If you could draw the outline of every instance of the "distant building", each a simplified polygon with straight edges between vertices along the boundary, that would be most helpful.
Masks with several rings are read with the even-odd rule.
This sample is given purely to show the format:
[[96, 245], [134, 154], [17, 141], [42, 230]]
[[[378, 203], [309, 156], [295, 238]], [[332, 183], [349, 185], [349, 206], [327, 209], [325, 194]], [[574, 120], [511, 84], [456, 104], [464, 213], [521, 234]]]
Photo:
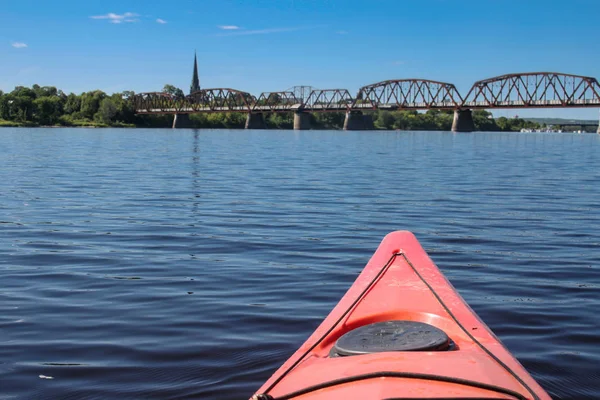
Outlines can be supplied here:
[[198, 73], [197, 60], [196, 54], [195, 52], [194, 59], [193, 75], [192, 82], [190, 88], [190, 94], [192, 93], [201, 90], [200, 85]]

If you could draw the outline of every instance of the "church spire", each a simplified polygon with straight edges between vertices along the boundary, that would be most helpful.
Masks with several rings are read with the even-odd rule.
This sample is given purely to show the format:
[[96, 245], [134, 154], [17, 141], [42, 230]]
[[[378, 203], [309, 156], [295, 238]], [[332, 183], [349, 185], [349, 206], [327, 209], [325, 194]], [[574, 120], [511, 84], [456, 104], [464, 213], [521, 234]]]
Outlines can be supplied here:
[[200, 90], [200, 84], [198, 75], [197, 60], [196, 54], [195, 52], [194, 59], [194, 65], [192, 82], [190, 88], [190, 94], [196, 91]]

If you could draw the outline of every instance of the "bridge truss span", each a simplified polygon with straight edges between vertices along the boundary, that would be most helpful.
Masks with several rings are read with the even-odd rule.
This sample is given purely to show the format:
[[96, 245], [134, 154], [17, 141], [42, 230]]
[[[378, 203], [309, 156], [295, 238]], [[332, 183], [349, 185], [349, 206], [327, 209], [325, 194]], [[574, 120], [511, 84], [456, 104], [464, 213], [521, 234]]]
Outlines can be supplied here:
[[137, 94], [133, 98], [134, 105], [137, 113], [142, 114], [183, 114], [207, 112], [251, 112], [252, 106], [257, 103], [257, 99], [249, 93], [229, 88], [215, 88], [213, 89], [203, 89], [195, 92], [185, 97], [177, 97], [167, 93], [159, 92], [154, 92]]
[[453, 84], [429, 80], [419, 79], [404, 79], [402, 80], [389, 80], [380, 82], [365, 86], [359, 89], [356, 99], [352, 107], [353, 109], [376, 110], [374, 109], [393, 110], [403, 109], [406, 110], [445, 109], [459, 109], [463, 101], [462, 97]]
[[317, 89], [307, 86], [298, 86], [282, 92], [266, 92], [261, 94], [252, 108], [253, 112], [309, 112], [348, 111], [354, 100], [347, 89]]
[[317, 90], [317, 89], [311, 86], [305, 85], [298, 85], [292, 87], [288, 89], [286, 89], [286, 92], [291, 92], [295, 95], [293, 96], [298, 99], [303, 104], [308, 98], [313, 91]]
[[167, 93], [161, 92], [150, 92], [146, 93], [136, 94], [133, 98], [133, 103], [137, 114], [162, 114], [160, 113], [173, 114], [180, 113], [182, 109], [187, 109], [188, 104], [185, 98], [177, 98]]
[[596, 78], [569, 74], [546, 72], [531, 73], [509, 74], [479, 81], [474, 84], [466, 97], [462, 97], [453, 84], [431, 80], [417, 79], [386, 80], [360, 88], [355, 98], [345, 89], [318, 89], [308, 86], [297, 86], [281, 92], [264, 92], [257, 98], [250, 93], [230, 88], [200, 89], [185, 97], [158, 92], [136, 94], [131, 98], [137, 114], [176, 114], [232, 112], [255, 114], [266, 112], [355, 112], [377, 110], [426, 110], [430, 109], [464, 111], [471, 109], [520, 108], [547, 108], [600, 107], [600, 85]]
[[263, 92], [252, 106], [252, 112], [288, 112], [302, 107], [303, 99], [297, 97], [295, 93], [291, 91], [284, 91], [280, 92]]
[[212, 89], [203, 89], [192, 93], [186, 98], [193, 112], [250, 112], [257, 99], [249, 93], [229, 88], [214, 88]]
[[475, 83], [467, 95], [463, 104], [463, 108], [477, 108], [481, 109], [494, 108], [531, 108], [542, 107], [546, 108], [559, 107], [600, 107], [600, 86], [596, 78], [559, 73], [545, 72], [536, 72], [532, 73], [521, 73], [504, 75], [479, 81]]
[[354, 100], [348, 90], [344, 89], [313, 89], [310, 93], [301, 108], [306, 111], [316, 112], [329, 112], [327, 111], [336, 112], [344, 112], [349, 110], [353, 104]]

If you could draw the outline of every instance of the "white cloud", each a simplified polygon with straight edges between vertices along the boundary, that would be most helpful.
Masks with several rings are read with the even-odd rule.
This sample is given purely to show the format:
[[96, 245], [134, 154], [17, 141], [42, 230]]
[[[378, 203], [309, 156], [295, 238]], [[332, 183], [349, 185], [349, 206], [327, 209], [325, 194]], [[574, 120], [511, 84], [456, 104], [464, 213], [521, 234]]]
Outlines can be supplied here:
[[219, 29], [226, 30], [239, 30], [240, 28], [239, 26], [233, 25], [222, 25], [217, 27], [219, 27]]
[[29, 46], [26, 43], [22, 42], [13, 42], [12, 45], [12, 47], [17, 48], [26, 48]]
[[405, 63], [405, 61], [397, 60], [399, 61], [393, 61], [392, 64], [395, 65], [404, 65]]
[[342, 30], [335, 32], [340, 35], [344, 35], [348, 34], [348, 31]]
[[119, 24], [125, 22], [135, 22], [140, 21], [136, 17], [140, 16], [135, 13], [127, 12], [123, 14], [110, 13], [103, 15], [92, 16], [89, 18], [96, 19], [104, 19], [111, 23], [115, 24]]
[[232, 36], [253, 35], [268, 34], [284, 32], [288, 32], [300, 30], [307, 28], [295, 27], [282, 28], [271, 28], [255, 30], [241, 30], [217, 34], [216, 36]]
[[155, 20], [157, 21], [156, 22], [160, 24], [167, 24], [167, 21], [159, 18]]

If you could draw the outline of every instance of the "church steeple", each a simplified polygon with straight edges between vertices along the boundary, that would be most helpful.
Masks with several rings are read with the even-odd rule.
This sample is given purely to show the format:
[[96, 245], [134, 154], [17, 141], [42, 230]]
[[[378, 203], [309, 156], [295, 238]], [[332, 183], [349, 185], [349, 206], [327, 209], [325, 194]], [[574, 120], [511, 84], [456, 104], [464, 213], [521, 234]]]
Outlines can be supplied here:
[[197, 59], [196, 54], [195, 52], [194, 59], [194, 65], [192, 82], [190, 88], [190, 94], [196, 91], [200, 90], [200, 84], [198, 74]]

